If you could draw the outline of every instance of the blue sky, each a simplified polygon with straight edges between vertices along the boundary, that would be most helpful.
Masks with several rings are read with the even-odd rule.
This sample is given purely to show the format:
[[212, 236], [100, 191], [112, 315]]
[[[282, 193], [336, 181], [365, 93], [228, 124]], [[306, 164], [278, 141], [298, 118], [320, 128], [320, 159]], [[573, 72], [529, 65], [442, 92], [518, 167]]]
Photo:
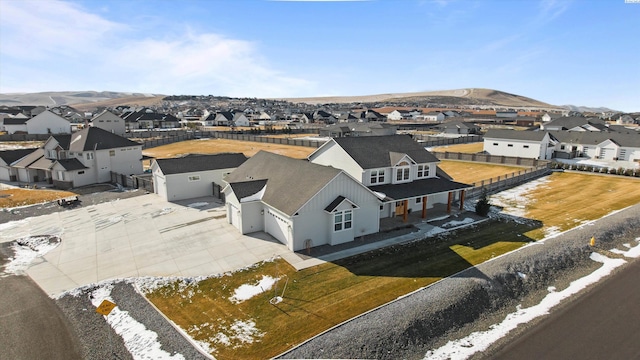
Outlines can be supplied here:
[[544, 1], [522, 0], [475, 1], [471, 0], [391, 0], [363, 1], [161, 0], [113, 1], [1, 0], [0, 5], [0, 93], [79, 90], [101, 90], [171, 94], [207, 94], [240, 97], [280, 97], [356, 95], [455, 89], [471, 87], [490, 88], [518, 94], [557, 105], [605, 106], [624, 111], [640, 111], [640, 5], [619, 0]]

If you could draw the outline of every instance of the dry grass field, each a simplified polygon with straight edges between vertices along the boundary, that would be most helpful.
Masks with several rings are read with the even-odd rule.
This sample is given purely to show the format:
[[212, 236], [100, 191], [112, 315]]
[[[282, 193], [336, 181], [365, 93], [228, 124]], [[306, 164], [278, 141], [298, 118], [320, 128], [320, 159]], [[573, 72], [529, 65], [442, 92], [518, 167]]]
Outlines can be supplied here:
[[11, 189], [0, 190], [0, 207], [5, 208], [12, 208], [22, 206], [44, 203], [45, 202], [54, 201], [63, 198], [76, 195], [77, 194], [71, 192], [58, 190], [36, 189], [30, 189], [15, 188]]
[[222, 139], [204, 139], [200, 140], [193, 140], [174, 143], [161, 146], [142, 151], [144, 155], [157, 158], [169, 158], [184, 155], [191, 153], [210, 154], [228, 152], [240, 152], [244, 154], [248, 157], [252, 156], [259, 151], [263, 150], [295, 158], [304, 159], [315, 150], [315, 148], [298, 146], [294, 146], [246, 141], [242, 141]]
[[467, 153], [471, 154], [481, 152], [483, 151], [483, 142], [476, 142], [474, 143], [459, 144], [444, 146], [436, 147], [432, 148], [432, 151], [441, 152], [454, 152]]
[[553, 173], [548, 178], [548, 182], [543, 186], [539, 186], [528, 193], [523, 195], [526, 200], [525, 211], [525, 217], [541, 221], [545, 227], [531, 231], [526, 234], [536, 240], [541, 239], [552, 232], [565, 231], [586, 222], [600, 218], [616, 210], [622, 209], [640, 202], [640, 179], [628, 177], [593, 175], [577, 173]]
[[468, 184], [502, 176], [516, 172], [526, 170], [522, 167], [485, 163], [473, 162], [451, 161], [443, 160], [437, 165], [443, 170], [449, 174], [456, 181]]

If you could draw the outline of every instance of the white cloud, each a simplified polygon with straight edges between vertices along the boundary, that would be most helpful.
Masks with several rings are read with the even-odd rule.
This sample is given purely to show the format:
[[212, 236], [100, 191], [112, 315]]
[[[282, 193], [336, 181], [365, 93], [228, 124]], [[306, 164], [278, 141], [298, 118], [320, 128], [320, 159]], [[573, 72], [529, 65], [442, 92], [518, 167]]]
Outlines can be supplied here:
[[[262, 97], [293, 96], [305, 93], [315, 86], [312, 82], [291, 76], [274, 69], [260, 54], [258, 44], [249, 41], [229, 38], [217, 34], [187, 30], [173, 32], [171, 36], [165, 37], [149, 28], [154, 22], [146, 23], [146, 33], [154, 35], [141, 38], [136, 36], [138, 30], [125, 24], [112, 21], [72, 3], [54, 0], [50, 1], [2, 1], [0, 23], [3, 61], [0, 65], [4, 76], [0, 91], [21, 91], [25, 92], [59, 90], [108, 90], [174, 94], [207, 94]], [[65, 86], [81, 87], [72, 89]]]

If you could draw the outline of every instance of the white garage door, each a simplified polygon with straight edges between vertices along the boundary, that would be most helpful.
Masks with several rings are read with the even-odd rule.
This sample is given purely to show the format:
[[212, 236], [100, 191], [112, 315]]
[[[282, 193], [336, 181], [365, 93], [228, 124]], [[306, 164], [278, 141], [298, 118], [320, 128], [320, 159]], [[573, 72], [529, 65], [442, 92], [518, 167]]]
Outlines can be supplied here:
[[602, 148], [600, 151], [600, 159], [611, 160], [613, 159], [615, 153], [615, 149], [609, 148]]
[[266, 217], [265, 222], [265, 226], [266, 232], [284, 244], [288, 245], [287, 237], [288, 231], [288, 224], [286, 220], [285, 220], [277, 214], [269, 210]]

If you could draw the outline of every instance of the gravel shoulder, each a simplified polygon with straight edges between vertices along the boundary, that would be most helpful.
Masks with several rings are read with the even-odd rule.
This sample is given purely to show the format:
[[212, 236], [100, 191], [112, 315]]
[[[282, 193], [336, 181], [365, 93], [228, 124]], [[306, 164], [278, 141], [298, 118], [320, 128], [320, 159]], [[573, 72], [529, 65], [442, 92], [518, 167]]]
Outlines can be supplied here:
[[[535, 243], [467, 270], [377, 309], [333, 329], [282, 355], [281, 358], [335, 358], [420, 359], [425, 357], [427, 351], [440, 347], [450, 340], [463, 337], [475, 331], [486, 330], [515, 310], [517, 305], [528, 306], [538, 302], [546, 295], [548, 286], [554, 286], [559, 290], [566, 288], [570, 282], [595, 270], [600, 264], [588, 259], [593, 250], [605, 253], [614, 247], [623, 248], [622, 244], [631, 242], [640, 235], [640, 204], [619, 212], [541, 242]], [[532, 323], [511, 333], [500, 341], [507, 342]], [[589, 240], [593, 235], [598, 240], [595, 248], [589, 247]], [[492, 349], [500, 348], [499, 341]], [[477, 359], [487, 355], [477, 354]]]

